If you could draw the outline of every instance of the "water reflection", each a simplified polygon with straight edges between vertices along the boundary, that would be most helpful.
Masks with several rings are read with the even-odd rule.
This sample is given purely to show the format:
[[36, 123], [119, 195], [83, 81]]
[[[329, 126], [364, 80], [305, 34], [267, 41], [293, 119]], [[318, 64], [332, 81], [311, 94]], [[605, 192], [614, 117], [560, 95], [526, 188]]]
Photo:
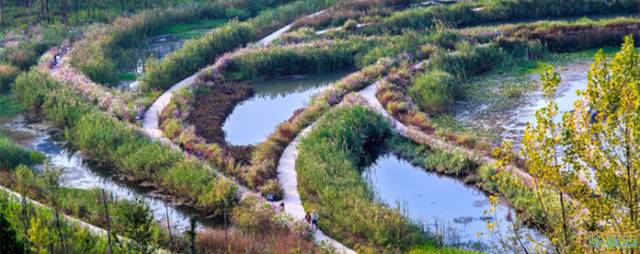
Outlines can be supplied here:
[[[145, 68], [144, 63], [147, 58], [151, 57], [157, 59], [161, 59], [168, 54], [183, 47], [185, 40], [175, 35], [162, 35], [149, 38], [145, 40], [137, 47], [126, 50], [122, 62], [120, 71], [124, 73], [129, 73], [137, 76], [143, 73]], [[124, 90], [133, 90], [137, 89], [138, 82], [135, 80], [127, 80], [121, 82], [117, 87]]]
[[346, 71], [336, 73], [316, 75], [303, 78], [283, 80], [273, 80], [251, 84], [255, 91], [255, 95], [251, 98], [242, 102], [236, 106], [225, 122], [223, 128], [226, 133], [227, 141], [235, 145], [246, 145], [259, 143], [265, 139], [268, 135], [274, 131], [277, 125], [291, 117], [296, 110], [304, 106], [311, 98], [315, 94], [319, 92], [337, 80], [346, 75]]
[[[152, 196], [150, 191], [133, 184], [129, 184], [117, 178], [113, 172], [107, 168], [102, 167], [83, 158], [82, 153], [72, 150], [62, 141], [55, 138], [45, 131], [43, 127], [25, 124], [20, 117], [16, 121], [0, 126], [0, 132], [24, 146], [43, 153], [48, 157], [50, 166], [64, 168], [64, 173], [61, 177], [62, 186], [79, 189], [89, 189], [100, 188], [112, 193], [116, 198], [130, 200], [141, 198], [149, 205], [156, 220], [166, 226], [167, 211], [174, 232], [182, 232], [190, 227], [189, 217], [198, 215], [196, 211], [178, 207], [162, 199]], [[198, 227], [204, 225], [201, 223], [211, 224], [201, 220]]]
[[[509, 235], [512, 226], [511, 219], [515, 215], [505, 204], [499, 204], [494, 212], [490, 212], [491, 205], [488, 198], [485, 194], [450, 177], [444, 177], [417, 167], [391, 154], [379, 157], [375, 164], [365, 170], [362, 175], [369, 183], [377, 199], [393, 207], [401, 207], [404, 213], [418, 223], [423, 225], [426, 230], [442, 234], [444, 244], [458, 246], [481, 251], [492, 251], [498, 249], [504, 253], [500, 242]], [[488, 229], [487, 222], [493, 222], [497, 219], [497, 230], [493, 232]], [[534, 236], [535, 232], [526, 229], [526, 233]]]

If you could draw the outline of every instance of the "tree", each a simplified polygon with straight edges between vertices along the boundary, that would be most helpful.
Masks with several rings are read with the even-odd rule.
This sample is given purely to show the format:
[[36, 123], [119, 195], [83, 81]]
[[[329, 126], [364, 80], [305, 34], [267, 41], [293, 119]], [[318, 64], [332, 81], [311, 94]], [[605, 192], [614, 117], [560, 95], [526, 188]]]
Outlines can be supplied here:
[[587, 205], [593, 216], [593, 223], [598, 225], [605, 221], [604, 226], [596, 226], [595, 230], [606, 232], [630, 232], [640, 230], [640, 222], [638, 215], [640, 172], [640, 112], [640, 54], [635, 50], [633, 36], [627, 36], [621, 50], [610, 62], [602, 51], [598, 52], [588, 76], [588, 85], [586, 90], [579, 94], [584, 98], [576, 102], [574, 113], [566, 114], [563, 123], [564, 138], [565, 158], [573, 170], [584, 175], [593, 186], [591, 194], [582, 201]]
[[104, 215], [106, 224], [107, 238], [107, 254], [112, 254], [113, 251], [112, 246], [113, 248], [112, 242], [111, 219], [109, 211], [109, 205], [108, 207], [109, 200], [105, 190], [101, 188], [100, 193], [101, 191], [101, 201], [104, 208]]
[[566, 193], [574, 193], [574, 188], [577, 184], [577, 172], [570, 170], [570, 165], [563, 158], [563, 149], [562, 145], [563, 137], [562, 125], [554, 120], [559, 111], [553, 99], [556, 93], [556, 89], [560, 81], [560, 77], [550, 66], [547, 71], [543, 73], [541, 78], [545, 95], [549, 99], [545, 107], [536, 112], [536, 126], [527, 125], [522, 140], [522, 154], [525, 159], [525, 166], [534, 179], [535, 192], [538, 203], [544, 212], [545, 223], [550, 226], [550, 238], [559, 253], [568, 253], [576, 249], [574, 232], [571, 228], [572, 222], [568, 219], [576, 216], [574, 206], [567, 200]]
[[9, 222], [5, 217], [3, 212], [0, 210], [0, 242], [3, 244], [0, 244], [0, 253], [24, 253], [24, 244], [17, 239], [15, 230], [11, 226]]
[[119, 231], [123, 236], [132, 240], [133, 244], [133, 249], [143, 253], [151, 253], [153, 249], [149, 246], [152, 241], [152, 232], [153, 216], [147, 203], [141, 199], [137, 199], [132, 202], [124, 202], [118, 206], [114, 213], [115, 218], [120, 226]]
[[3, 14], [4, 4], [4, 0], [0, 0], [0, 25], [4, 23]]
[[50, 168], [45, 163], [45, 170], [43, 174], [43, 178], [48, 192], [50, 201], [53, 209], [54, 209], [55, 225], [58, 236], [62, 250], [62, 253], [67, 253], [68, 249], [66, 244], [64, 231], [60, 213], [60, 208], [58, 202], [58, 198], [60, 187], [60, 177], [63, 173], [63, 169]]
[[67, 24], [68, 20], [68, 0], [60, 0], [60, 14], [62, 18], [64, 24]]
[[25, 166], [21, 165], [16, 170], [16, 179], [21, 196], [21, 208], [23, 223], [24, 232], [26, 240], [25, 243], [25, 249], [30, 249], [29, 234], [28, 230], [30, 226], [30, 215], [28, 206], [27, 201], [27, 192], [32, 185], [33, 177], [33, 173], [30, 169]]
[[[611, 61], [601, 51], [596, 54], [593, 64], [588, 74], [587, 90], [579, 92], [579, 99], [574, 104], [574, 110], [563, 114], [561, 122], [557, 120], [557, 106], [553, 101], [549, 101], [547, 106], [536, 113], [536, 126], [527, 125], [522, 143], [522, 154], [525, 160], [526, 169], [533, 175], [538, 199], [537, 204], [543, 208], [550, 237], [559, 253], [579, 253], [583, 251], [585, 241], [596, 234], [637, 232], [640, 227], [639, 213], [640, 157], [640, 76], [640, 54], [635, 51], [633, 37], [627, 36], [621, 50]], [[543, 87], [547, 95], [555, 94], [555, 90], [560, 81], [559, 76], [550, 69], [543, 76]], [[504, 151], [510, 151], [510, 147], [506, 145]], [[622, 253], [627, 251], [617, 249]]]

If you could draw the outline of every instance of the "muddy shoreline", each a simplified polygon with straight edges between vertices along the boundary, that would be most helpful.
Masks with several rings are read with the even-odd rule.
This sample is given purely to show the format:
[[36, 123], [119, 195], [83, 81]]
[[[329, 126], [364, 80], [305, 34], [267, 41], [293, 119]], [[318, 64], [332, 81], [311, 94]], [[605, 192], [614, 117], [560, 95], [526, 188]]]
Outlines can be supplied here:
[[[510, 140], [517, 144], [521, 140], [526, 124], [535, 122], [535, 111], [541, 107], [546, 105], [546, 101], [541, 90], [540, 75], [536, 74], [526, 76], [526, 82], [534, 82], [536, 86], [535, 90], [529, 92], [523, 95], [516, 100], [512, 107], [506, 108], [500, 108], [499, 104], [500, 100], [507, 100], [507, 98], [497, 98], [496, 101], [482, 101], [478, 102], [470, 101], [466, 101], [459, 103], [454, 111], [453, 116], [462, 123], [472, 128], [477, 128], [488, 131], [493, 136], [495, 146], [504, 140]], [[561, 82], [557, 89], [555, 98], [556, 102], [567, 97], [575, 97], [575, 89], [583, 89], [584, 84], [579, 84], [581, 81], [585, 83], [590, 64], [589, 62], [578, 62], [555, 68], [561, 77]], [[496, 88], [488, 88], [495, 90], [489, 93], [497, 93]], [[502, 77], [506, 80], [514, 77]], [[560, 108], [560, 114], [564, 110]]]
[[238, 162], [245, 166], [251, 162], [251, 156], [253, 152], [254, 146], [250, 145], [246, 146], [238, 146], [230, 144], [227, 140], [225, 131], [223, 129], [223, 124], [239, 103], [253, 96], [255, 92], [252, 88], [246, 85], [237, 83], [223, 83], [205, 87], [206, 91], [198, 91], [198, 88], [194, 92], [194, 107], [186, 119], [187, 123], [196, 127], [196, 134], [205, 139], [207, 143], [214, 143], [220, 145], [231, 156]]

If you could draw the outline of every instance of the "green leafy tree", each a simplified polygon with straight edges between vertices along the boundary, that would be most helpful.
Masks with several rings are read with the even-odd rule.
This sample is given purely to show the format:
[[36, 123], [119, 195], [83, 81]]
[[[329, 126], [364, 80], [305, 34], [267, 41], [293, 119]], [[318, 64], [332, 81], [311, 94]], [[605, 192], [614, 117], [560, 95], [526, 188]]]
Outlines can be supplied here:
[[135, 251], [142, 253], [152, 253], [153, 249], [151, 245], [153, 238], [153, 234], [152, 230], [153, 218], [150, 208], [142, 199], [137, 199], [133, 202], [125, 202], [117, 207], [114, 212], [114, 216], [121, 228], [117, 230], [124, 236], [132, 240], [129, 248]]
[[[563, 114], [559, 121], [557, 105], [551, 99], [546, 107], [536, 112], [536, 125], [527, 126], [522, 142], [522, 152], [526, 168], [533, 177], [538, 206], [542, 207], [548, 236], [559, 253], [584, 253], [587, 241], [595, 234], [623, 234], [640, 230], [639, 210], [640, 160], [640, 77], [640, 54], [635, 50], [633, 37], [627, 36], [621, 50], [613, 59], [608, 59], [601, 50], [597, 53], [588, 76], [588, 83], [585, 91], [578, 92], [580, 99], [574, 103], [574, 110]], [[554, 95], [561, 78], [550, 68], [542, 77], [545, 94]], [[618, 248], [613, 250], [622, 253], [638, 253], [630, 249]], [[512, 150], [508, 144], [501, 149], [506, 155]], [[507, 167], [504, 159], [499, 165]]]
[[0, 210], [0, 242], [3, 244], [0, 244], [0, 253], [24, 253], [24, 245], [21, 241], [17, 239], [16, 232], [11, 226], [9, 222], [5, 217], [4, 213]]

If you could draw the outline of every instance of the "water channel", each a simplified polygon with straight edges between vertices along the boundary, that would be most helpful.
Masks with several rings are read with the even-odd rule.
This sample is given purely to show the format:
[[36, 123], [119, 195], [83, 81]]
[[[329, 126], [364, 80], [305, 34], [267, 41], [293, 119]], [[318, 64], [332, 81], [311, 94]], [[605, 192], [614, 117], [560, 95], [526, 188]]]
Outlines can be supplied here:
[[[441, 235], [445, 244], [481, 251], [496, 252], [505, 251], [500, 243], [512, 234], [512, 221], [516, 215], [505, 203], [499, 203], [492, 212], [492, 206], [486, 194], [455, 179], [419, 168], [392, 154], [387, 154], [378, 158], [374, 164], [363, 171], [363, 176], [370, 185], [376, 199], [392, 207], [401, 208], [404, 214], [429, 231]], [[520, 234], [542, 239], [540, 235], [531, 229], [522, 229]], [[496, 222], [496, 230], [490, 231], [486, 225], [490, 222]]]
[[[21, 116], [11, 121], [0, 124], [0, 133], [4, 134], [20, 145], [40, 152], [46, 155], [51, 166], [65, 169], [61, 178], [61, 185], [68, 188], [85, 189], [92, 189], [99, 188], [111, 193], [118, 199], [132, 200], [139, 198], [145, 201], [151, 209], [155, 220], [166, 226], [166, 220], [167, 212], [174, 232], [182, 232], [190, 227], [190, 216], [200, 217], [198, 212], [194, 210], [177, 206], [161, 198], [150, 190], [120, 179], [113, 171], [88, 159], [80, 152], [74, 150], [54, 133], [48, 131], [49, 127], [41, 123], [27, 124]], [[214, 224], [210, 221], [198, 219], [198, 227]]]

